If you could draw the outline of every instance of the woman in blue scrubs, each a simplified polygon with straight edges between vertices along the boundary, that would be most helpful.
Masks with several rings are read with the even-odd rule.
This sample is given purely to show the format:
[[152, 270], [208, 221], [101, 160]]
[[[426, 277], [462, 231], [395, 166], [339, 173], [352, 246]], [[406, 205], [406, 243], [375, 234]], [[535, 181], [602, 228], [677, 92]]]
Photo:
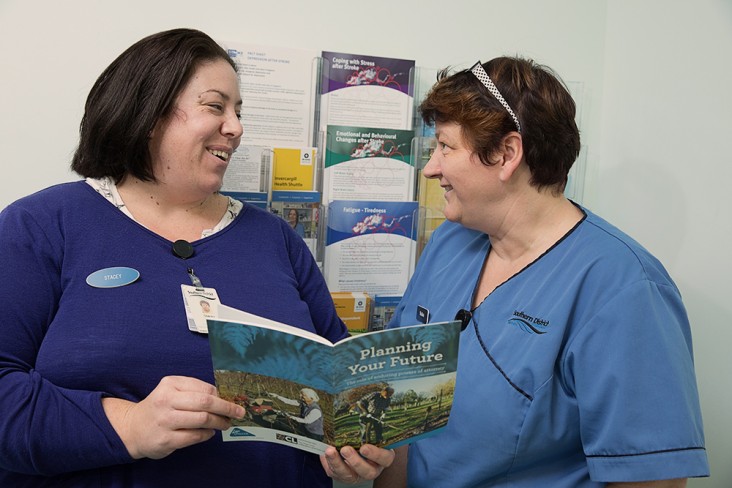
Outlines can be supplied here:
[[455, 396], [448, 427], [436, 435], [396, 450], [395, 456], [369, 445], [360, 448], [361, 457], [343, 448], [340, 459], [329, 450], [323, 463], [330, 475], [347, 482], [373, 478], [386, 468], [375, 483], [375, 487], [599, 487], [603, 486], [684, 487], [688, 477], [709, 476], [694, 369], [689, 322], [678, 290], [660, 262], [634, 240], [598, 216], [563, 196], [568, 174], [580, 151], [580, 135], [575, 123], [575, 104], [563, 83], [550, 69], [525, 59], [501, 57], [451, 75], [444, 70], [420, 107], [424, 121], [435, 126], [437, 148], [422, 173], [438, 180], [445, 191], [445, 223], [433, 233], [390, 326], [412, 325], [418, 308], [434, 322], [459, 318], [463, 321]]

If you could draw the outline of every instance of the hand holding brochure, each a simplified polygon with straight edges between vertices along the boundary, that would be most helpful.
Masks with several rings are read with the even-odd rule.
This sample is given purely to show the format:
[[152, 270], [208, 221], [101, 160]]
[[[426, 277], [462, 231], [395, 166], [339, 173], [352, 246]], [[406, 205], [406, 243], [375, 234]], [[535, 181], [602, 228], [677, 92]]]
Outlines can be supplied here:
[[452, 404], [455, 383], [460, 326], [456, 321], [390, 329], [357, 335], [333, 344], [316, 334], [249, 314], [226, 306], [219, 306], [217, 320], [207, 320], [217, 389], [222, 398], [239, 403], [247, 409], [247, 418], [233, 421], [231, 428], [223, 432], [224, 441], [247, 440], [276, 442], [319, 454], [329, 445], [358, 447], [365, 443], [392, 448], [432, 434], [446, 425]]

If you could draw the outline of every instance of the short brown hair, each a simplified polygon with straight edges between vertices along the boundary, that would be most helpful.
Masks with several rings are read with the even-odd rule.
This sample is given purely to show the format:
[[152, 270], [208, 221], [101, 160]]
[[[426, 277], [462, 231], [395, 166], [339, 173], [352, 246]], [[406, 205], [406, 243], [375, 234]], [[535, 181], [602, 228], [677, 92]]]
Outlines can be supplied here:
[[[485, 70], [517, 117], [520, 122], [525, 161], [531, 172], [531, 184], [539, 188], [549, 187], [561, 192], [566, 184], [569, 171], [580, 152], [580, 137], [575, 121], [576, 106], [564, 83], [550, 68], [536, 63], [532, 60], [515, 57], [498, 57], [482, 65]], [[453, 122], [459, 124], [467, 144], [478, 156], [483, 164], [491, 165], [490, 156], [496, 152], [503, 137], [510, 132], [516, 130], [516, 124], [507, 111], [470, 70], [463, 70], [451, 75], [448, 68], [439, 71], [437, 83], [433, 86], [419, 107], [425, 124], [432, 125], [436, 122]]]

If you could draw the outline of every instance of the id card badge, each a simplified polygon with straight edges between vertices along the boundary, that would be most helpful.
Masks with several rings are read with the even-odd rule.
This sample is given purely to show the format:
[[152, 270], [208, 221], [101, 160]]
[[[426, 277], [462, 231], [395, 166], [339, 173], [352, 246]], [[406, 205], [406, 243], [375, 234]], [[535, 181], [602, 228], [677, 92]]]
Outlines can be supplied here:
[[216, 319], [218, 313], [218, 308], [220, 301], [215, 288], [196, 287], [182, 284], [181, 287], [188, 325], [190, 331], [207, 334], [208, 331], [206, 319]]

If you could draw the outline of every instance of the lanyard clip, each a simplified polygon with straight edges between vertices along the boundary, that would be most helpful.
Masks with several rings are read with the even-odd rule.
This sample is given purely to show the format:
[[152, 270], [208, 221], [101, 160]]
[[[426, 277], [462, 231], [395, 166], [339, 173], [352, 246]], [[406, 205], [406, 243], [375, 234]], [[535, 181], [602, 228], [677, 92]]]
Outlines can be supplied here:
[[197, 288], [203, 288], [203, 286], [200, 280], [195, 274], [192, 268], [188, 267], [187, 270], [193, 286]]

